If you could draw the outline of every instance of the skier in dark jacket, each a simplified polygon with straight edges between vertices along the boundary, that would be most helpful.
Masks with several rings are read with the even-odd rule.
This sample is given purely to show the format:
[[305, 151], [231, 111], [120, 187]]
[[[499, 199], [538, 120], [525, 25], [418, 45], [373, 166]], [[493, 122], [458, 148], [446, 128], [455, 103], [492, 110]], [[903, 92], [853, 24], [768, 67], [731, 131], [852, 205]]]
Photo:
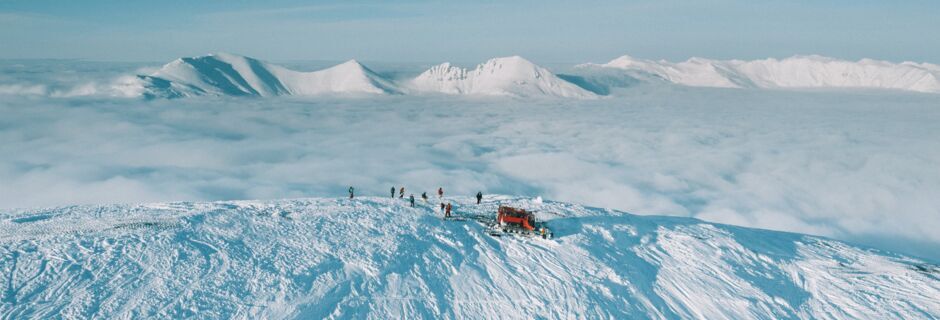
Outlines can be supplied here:
[[444, 191], [443, 193], [443, 188], [441, 187], [439, 187], [438, 192], [439, 199], [442, 199], [443, 195]]
[[483, 197], [483, 195], [481, 191], [476, 194], [477, 204], [480, 204]]
[[403, 198], [405, 192], [405, 188], [403, 187], [401, 187], [400, 190], [399, 199]]
[[423, 192], [421, 195], [422, 199], [427, 203], [428, 203], [428, 197], [426, 193], [427, 192]]
[[410, 205], [412, 208], [415, 207], [415, 198], [413, 194], [411, 194], [409, 198]]
[[393, 185], [393, 188], [392, 186], [390, 190], [391, 192], [391, 198], [394, 198], [395, 193], [395, 189], [396, 189]]
[[445, 208], [445, 204], [442, 202], [441, 201], [440, 206], [441, 212], [444, 213]]
[[349, 194], [349, 198], [352, 199], [354, 198], [354, 189], [351, 185], [348, 190]]

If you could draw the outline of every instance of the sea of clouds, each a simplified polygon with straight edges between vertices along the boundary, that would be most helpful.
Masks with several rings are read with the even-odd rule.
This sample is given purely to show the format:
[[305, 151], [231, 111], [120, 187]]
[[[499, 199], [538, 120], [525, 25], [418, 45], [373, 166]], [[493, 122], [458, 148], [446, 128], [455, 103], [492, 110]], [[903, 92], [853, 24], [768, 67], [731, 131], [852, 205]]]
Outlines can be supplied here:
[[202, 98], [159, 100], [119, 97], [102, 88], [146, 67], [141, 65], [60, 61], [5, 61], [0, 70], [0, 209], [79, 204], [343, 196], [351, 184], [360, 194], [387, 195], [390, 186], [405, 186], [407, 193], [431, 192], [442, 185], [448, 194], [470, 195], [478, 192], [528, 195], [646, 214], [674, 215], [739, 225], [823, 235], [940, 260], [940, 106], [938, 95], [879, 91], [784, 91], [690, 88], [641, 84], [598, 100], [483, 98], [442, 96], [396, 96], [289, 98]]

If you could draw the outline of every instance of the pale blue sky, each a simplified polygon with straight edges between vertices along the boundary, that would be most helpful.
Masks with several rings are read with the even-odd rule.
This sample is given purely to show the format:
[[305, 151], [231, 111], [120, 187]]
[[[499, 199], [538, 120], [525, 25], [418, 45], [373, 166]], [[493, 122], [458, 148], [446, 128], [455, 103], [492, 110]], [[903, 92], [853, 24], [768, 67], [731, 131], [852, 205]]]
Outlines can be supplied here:
[[857, 0], [814, 1], [808, 0], [777, 1], [749, 0], [689, 1], [476, 1], [472, 3], [444, 1], [279, 1], [89, 1], [0, 0], [0, 58], [76, 58], [101, 60], [158, 61], [219, 51], [243, 54], [269, 60], [342, 60], [352, 58], [370, 61], [435, 62], [476, 62], [495, 56], [517, 54], [542, 63], [603, 62], [624, 54], [645, 58], [683, 60], [692, 56], [745, 59], [790, 56], [796, 54], [817, 54], [852, 59], [867, 57], [886, 60], [940, 62], [940, 0], [887, 1]]

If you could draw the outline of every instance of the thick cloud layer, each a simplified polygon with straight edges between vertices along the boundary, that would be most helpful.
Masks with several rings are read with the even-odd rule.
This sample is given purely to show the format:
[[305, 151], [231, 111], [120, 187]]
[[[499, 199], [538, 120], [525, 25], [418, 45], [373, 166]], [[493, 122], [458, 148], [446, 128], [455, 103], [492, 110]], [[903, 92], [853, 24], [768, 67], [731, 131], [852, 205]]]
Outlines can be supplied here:
[[0, 208], [68, 205], [82, 203], [144, 202], [189, 200], [264, 199], [312, 196], [343, 196], [348, 185], [356, 186], [360, 193], [383, 195], [394, 185], [416, 194], [443, 186], [449, 194], [498, 193], [530, 195], [649, 214], [679, 215], [732, 224], [823, 235], [940, 259], [940, 196], [940, 109], [935, 95], [882, 92], [803, 92], [636, 87], [593, 101], [486, 99], [450, 97], [399, 97], [290, 99], [286, 98], [245, 99], [201, 98], [169, 101], [98, 97], [60, 98], [0, 93]]

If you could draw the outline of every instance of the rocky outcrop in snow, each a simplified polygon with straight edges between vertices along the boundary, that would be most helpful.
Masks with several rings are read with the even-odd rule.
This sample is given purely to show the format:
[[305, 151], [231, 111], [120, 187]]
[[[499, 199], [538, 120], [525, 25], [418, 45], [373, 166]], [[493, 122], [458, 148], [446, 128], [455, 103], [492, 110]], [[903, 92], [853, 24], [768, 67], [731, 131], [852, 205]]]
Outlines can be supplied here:
[[153, 74], [138, 76], [141, 94], [150, 97], [165, 97], [169, 98], [204, 95], [231, 96], [263, 96], [339, 94], [359, 93], [378, 94], [398, 93], [395, 85], [353, 59], [328, 69], [311, 72], [298, 72], [251, 58], [231, 54], [219, 53], [205, 56], [178, 59], [165, 65]]
[[410, 89], [421, 92], [436, 92], [448, 94], [483, 95], [492, 95], [526, 97], [549, 96], [571, 98], [594, 98], [595, 94], [558, 77], [550, 71], [518, 56], [491, 59], [473, 69], [466, 69], [454, 66], [448, 63], [435, 66], [421, 74], [410, 82]]
[[683, 62], [674, 63], [663, 60], [658, 61], [638, 59], [624, 55], [605, 64], [586, 64], [580, 66], [585, 67], [613, 68], [627, 71], [639, 78], [656, 78], [677, 84], [691, 86], [739, 88], [743, 87], [764, 88], [860, 88], [891, 89], [922, 92], [940, 92], [940, 66], [924, 63], [919, 64], [910, 62], [896, 63], [866, 59], [854, 62], [819, 56], [796, 56], [780, 60], [770, 59], [748, 61], [738, 60], [716, 60], [693, 58]]

